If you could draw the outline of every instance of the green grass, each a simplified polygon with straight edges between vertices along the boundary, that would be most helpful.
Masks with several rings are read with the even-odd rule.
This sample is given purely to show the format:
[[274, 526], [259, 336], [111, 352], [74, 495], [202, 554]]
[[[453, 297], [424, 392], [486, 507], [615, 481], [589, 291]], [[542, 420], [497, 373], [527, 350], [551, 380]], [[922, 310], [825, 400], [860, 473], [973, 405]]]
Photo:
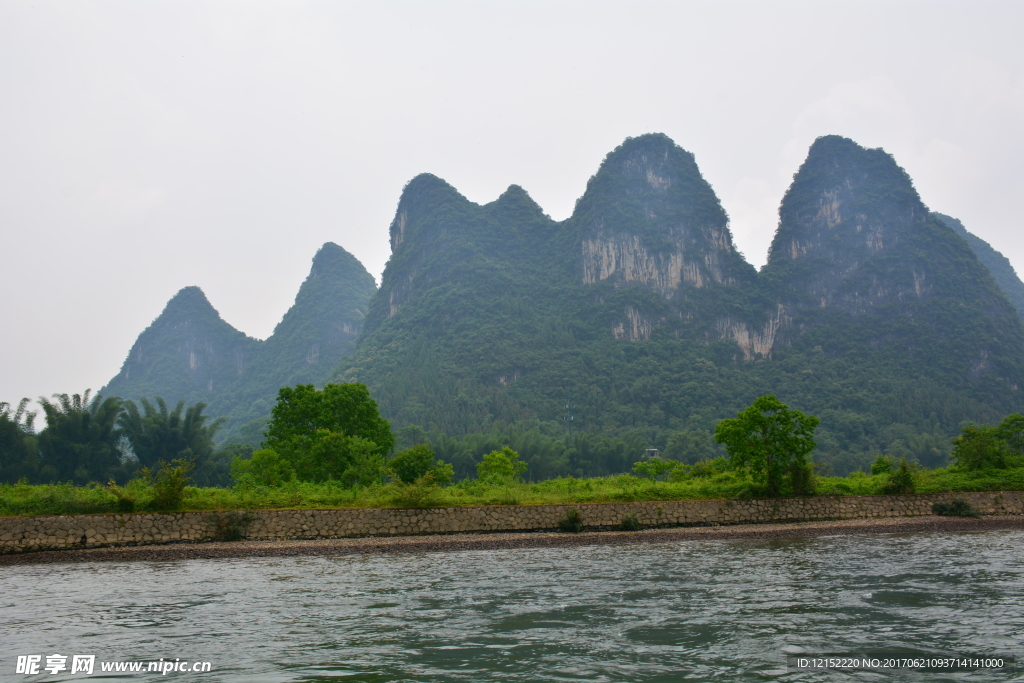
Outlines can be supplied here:
[[[347, 489], [335, 483], [290, 483], [279, 487], [185, 488], [181, 511], [302, 508], [447, 507], [500, 505], [573, 504], [612, 502], [763, 498], [762, 490], [743, 474], [726, 471], [709, 476], [687, 477], [679, 481], [657, 481], [626, 474], [590, 479], [558, 478], [535, 483], [498, 483], [470, 479], [445, 488], [392, 484], [356, 489]], [[0, 485], [0, 516], [86, 514], [154, 510], [152, 483], [137, 480], [124, 487], [57, 485]], [[930, 493], [1003, 490], [1024, 490], [1024, 467], [1009, 469], [966, 472], [953, 469], [919, 470], [915, 472], [916, 493]], [[873, 495], [881, 493], [889, 476], [855, 473], [846, 477], [818, 477], [816, 495]]]

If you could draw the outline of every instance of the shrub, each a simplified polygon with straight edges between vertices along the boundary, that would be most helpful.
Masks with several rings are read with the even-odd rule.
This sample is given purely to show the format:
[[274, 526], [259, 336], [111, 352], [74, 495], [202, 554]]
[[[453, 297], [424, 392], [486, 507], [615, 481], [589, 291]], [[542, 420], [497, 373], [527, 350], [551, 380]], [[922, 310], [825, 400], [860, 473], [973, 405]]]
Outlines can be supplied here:
[[565, 516], [558, 523], [559, 529], [566, 532], [575, 533], [582, 531], [583, 527], [583, 521], [577, 509], [571, 508], [566, 511]]
[[184, 491], [189, 482], [189, 474], [193, 467], [193, 461], [182, 459], [176, 459], [169, 465], [163, 461], [159, 461], [160, 469], [155, 477], [152, 490], [153, 496], [149, 505], [150, 509], [170, 511], [179, 509], [184, 498]]
[[791, 465], [790, 472], [790, 481], [793, 494], [801, 496], [809, 495], [813, 495], [816, 487], [813, 464], [804, 462], [803, 463], [795, 462]]
[[527, 468], [527, 464], [519, 460], [519, 454], [507, 446], [498, 451], [493, 451], [484, 455], [481, 463], [477, 465], [478, 476], [479, 480], [488, 480], [499, 483], [510, 483], [518, 481]]
[[274, 487], [295, 479], [295, 473], [291, 465], [274, 450], [269, 448], [256, 451], [248, 460], [236, 456], [231, 465], [231, 475], [236, 484], [242, 485]]
[[891, 456], [879, 454], [871, 466], [871, 475], [888, 474], [894, 470], [894, 462]]
[[406, 483], [397, 477], [386, 488], [391, 502], [400, 507], [413, 508], [429, 507], [430, 502], [440, 488], [432, 471], [428, 471], [411, 483]]
[[702, 460], [697, 463], [689, 470], [688, 475], [693, 478], [702, 478], [713, 477], [730, 471], [729, 459], [722, 457], [709, 460]]
[[966, 517], [979, 517], [980, 513], [971, 505], [967, 501], [958, 498], [948, 502], [937, 502], [933, 504], [932, 509], [935, 515], [943, 516]]
[[623, 516], [620, 524], [619, 529], [623, 531], [638, 531], [643, 528], [636, 514], [629, 513]]
[[420, 444], [409, 449], [398, 453], [387, 463], [388, 474], [402, 483], [407, 484], [412, 484], [424, 476], [430, 474], [434, 483], [442, 486], [448, 484], [454, 476], [454, 471], [451, 465], [439, 460], [435, 462], [435, 454], [428, 444]]
[[129, 513], [136, 511], [137, 503], [135, 496], [130, 493], [126, 488], [122, 488], [116, 485], [115, 481], [112, 478], [108, 484], [108, 489], [116, 498], [115, 509], [119, 512]]
[[909, 494], [914, 493], [916, 488], [915, 484], [914, 475], [915, 468], [904, 458], [902, 458], [897, 469], [889, 474], [889, 480], [883, 487], [882, 492], [886, 494]]
[[677, 481], [682, 479], [691, 468], [687, 465], [676, 461], [664, 459], [657, 457], [646, 461], [636, 462], [633, 468], [633, 472], [640, 476], [649, 478], [653, 480], [664, 480], [668, 478]]

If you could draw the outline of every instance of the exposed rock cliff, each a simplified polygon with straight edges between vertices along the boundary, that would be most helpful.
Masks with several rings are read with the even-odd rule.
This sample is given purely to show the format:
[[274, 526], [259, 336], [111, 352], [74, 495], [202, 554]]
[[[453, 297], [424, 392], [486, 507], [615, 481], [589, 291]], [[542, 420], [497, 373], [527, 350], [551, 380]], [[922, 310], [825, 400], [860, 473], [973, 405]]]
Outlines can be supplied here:
[[[930, 217], [905, 171], [882, 149], [864, 149], [852, 141], [835, 135], [816, 139], [783, 200], [780, 210], [780, 225], [771, 246], [765, 274], [784, 283], [796, 303], [821, 307], [837, 306], [843, 310], [862, 313], [894, 301], [904, 301], [929, 295], [935, 282], [927, 258], [915, 258], [914, 247], [924, 235], [943, 230]], [[951, 240], [948, 248], [965, 250]]]
[[804, 337], [825, 341], [825, 352], [850, 354], [873, 348], [886, 357], [930, 357], [958, 370], [962, 378], [982, 378], [1009, 389], [1021, 383], [1021, 351], [1024, 347], [1024, 326], [991, 276], [963, 239], [926, 209], [904, 170], [882, 149], [866, 149], [845, 138], [830, 136], [817, 139], [782, 202], [779, 226], [762, 276], [767, 292], [784, 306], [794, 325], [783, 325], [776, 339], [793, 343]]
[[701, 175], [692, 155], [676, 145], [665, 135], [653, 134], [629, 139], [607, 157], [580, 200], [572, 220], [580, 232], [581, 281], [587, 285], [607, 280], [620, 285], [642, 285], [657, 291], [666, 298], [672, 297], [683, 287], [703, 288], [713, 283], [730, 285], [752, 280], [753, 270], [734, 249], [726, 214], [710, 186]]

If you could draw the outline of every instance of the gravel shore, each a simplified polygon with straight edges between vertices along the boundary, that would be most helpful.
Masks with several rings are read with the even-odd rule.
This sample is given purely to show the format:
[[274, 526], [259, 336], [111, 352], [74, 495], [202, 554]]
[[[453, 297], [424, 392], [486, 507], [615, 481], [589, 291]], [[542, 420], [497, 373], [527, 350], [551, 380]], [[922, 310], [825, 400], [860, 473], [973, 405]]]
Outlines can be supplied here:
[[158, 561], [235, 557], [253, 557], [444, 552], [474, 550], [677, 542], [681, 541], [746, 538], [760, 539], [805, 537], [844, 534], [988, 531], [1004, 529], [1024, 529], [1024, 516], [989, 516], [981, 518], [926, 517], [902, 517], [792, 523], [747, 524], [725, 526], [691, 527], [643, 530], [638, 532], [600, 531], [576, 533], [530, 532], [275, 541], [255, 541], [188, 543], [67, 550], [0, 555], [0, 566], [31, 564], [94, 562]]

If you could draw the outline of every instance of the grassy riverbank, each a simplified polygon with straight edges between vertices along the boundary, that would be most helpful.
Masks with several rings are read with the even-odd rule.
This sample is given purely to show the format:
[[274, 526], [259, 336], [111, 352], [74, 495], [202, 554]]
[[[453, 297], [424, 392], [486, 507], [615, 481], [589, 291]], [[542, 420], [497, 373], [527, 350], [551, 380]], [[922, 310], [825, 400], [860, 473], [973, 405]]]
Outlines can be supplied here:
[[[178, 510], [362, 507], [443, 507], [530, 504], [556, 504], [701, 499], [761, 498], [764, 494], [746, 475], [730, 471], [687, 477], [679, 481], [661, 481], [629, 475], [587, 479], [559, 478], [536, 483], [491, 483], [470, 479], [445, 488], [394, 483], [364, 488], [345, 488], [336, 483], [288, 483], [277, 487], [185, 488]], [[57, 515], [155, 510], [153, 483], [137, 480], [124, 487], [56, 485], [0, 485], [0, 515]], [[1011, 469], [963, 471], [952, 468], [916, 470], [913, 475], [915, 493], [1004, 490], [1024, 490], [1024, 467]], [[870, 495], [891, 492], [891, 475], [855, 473], [847, 477], [819, 477], [815, 483], [815, 495]]]

